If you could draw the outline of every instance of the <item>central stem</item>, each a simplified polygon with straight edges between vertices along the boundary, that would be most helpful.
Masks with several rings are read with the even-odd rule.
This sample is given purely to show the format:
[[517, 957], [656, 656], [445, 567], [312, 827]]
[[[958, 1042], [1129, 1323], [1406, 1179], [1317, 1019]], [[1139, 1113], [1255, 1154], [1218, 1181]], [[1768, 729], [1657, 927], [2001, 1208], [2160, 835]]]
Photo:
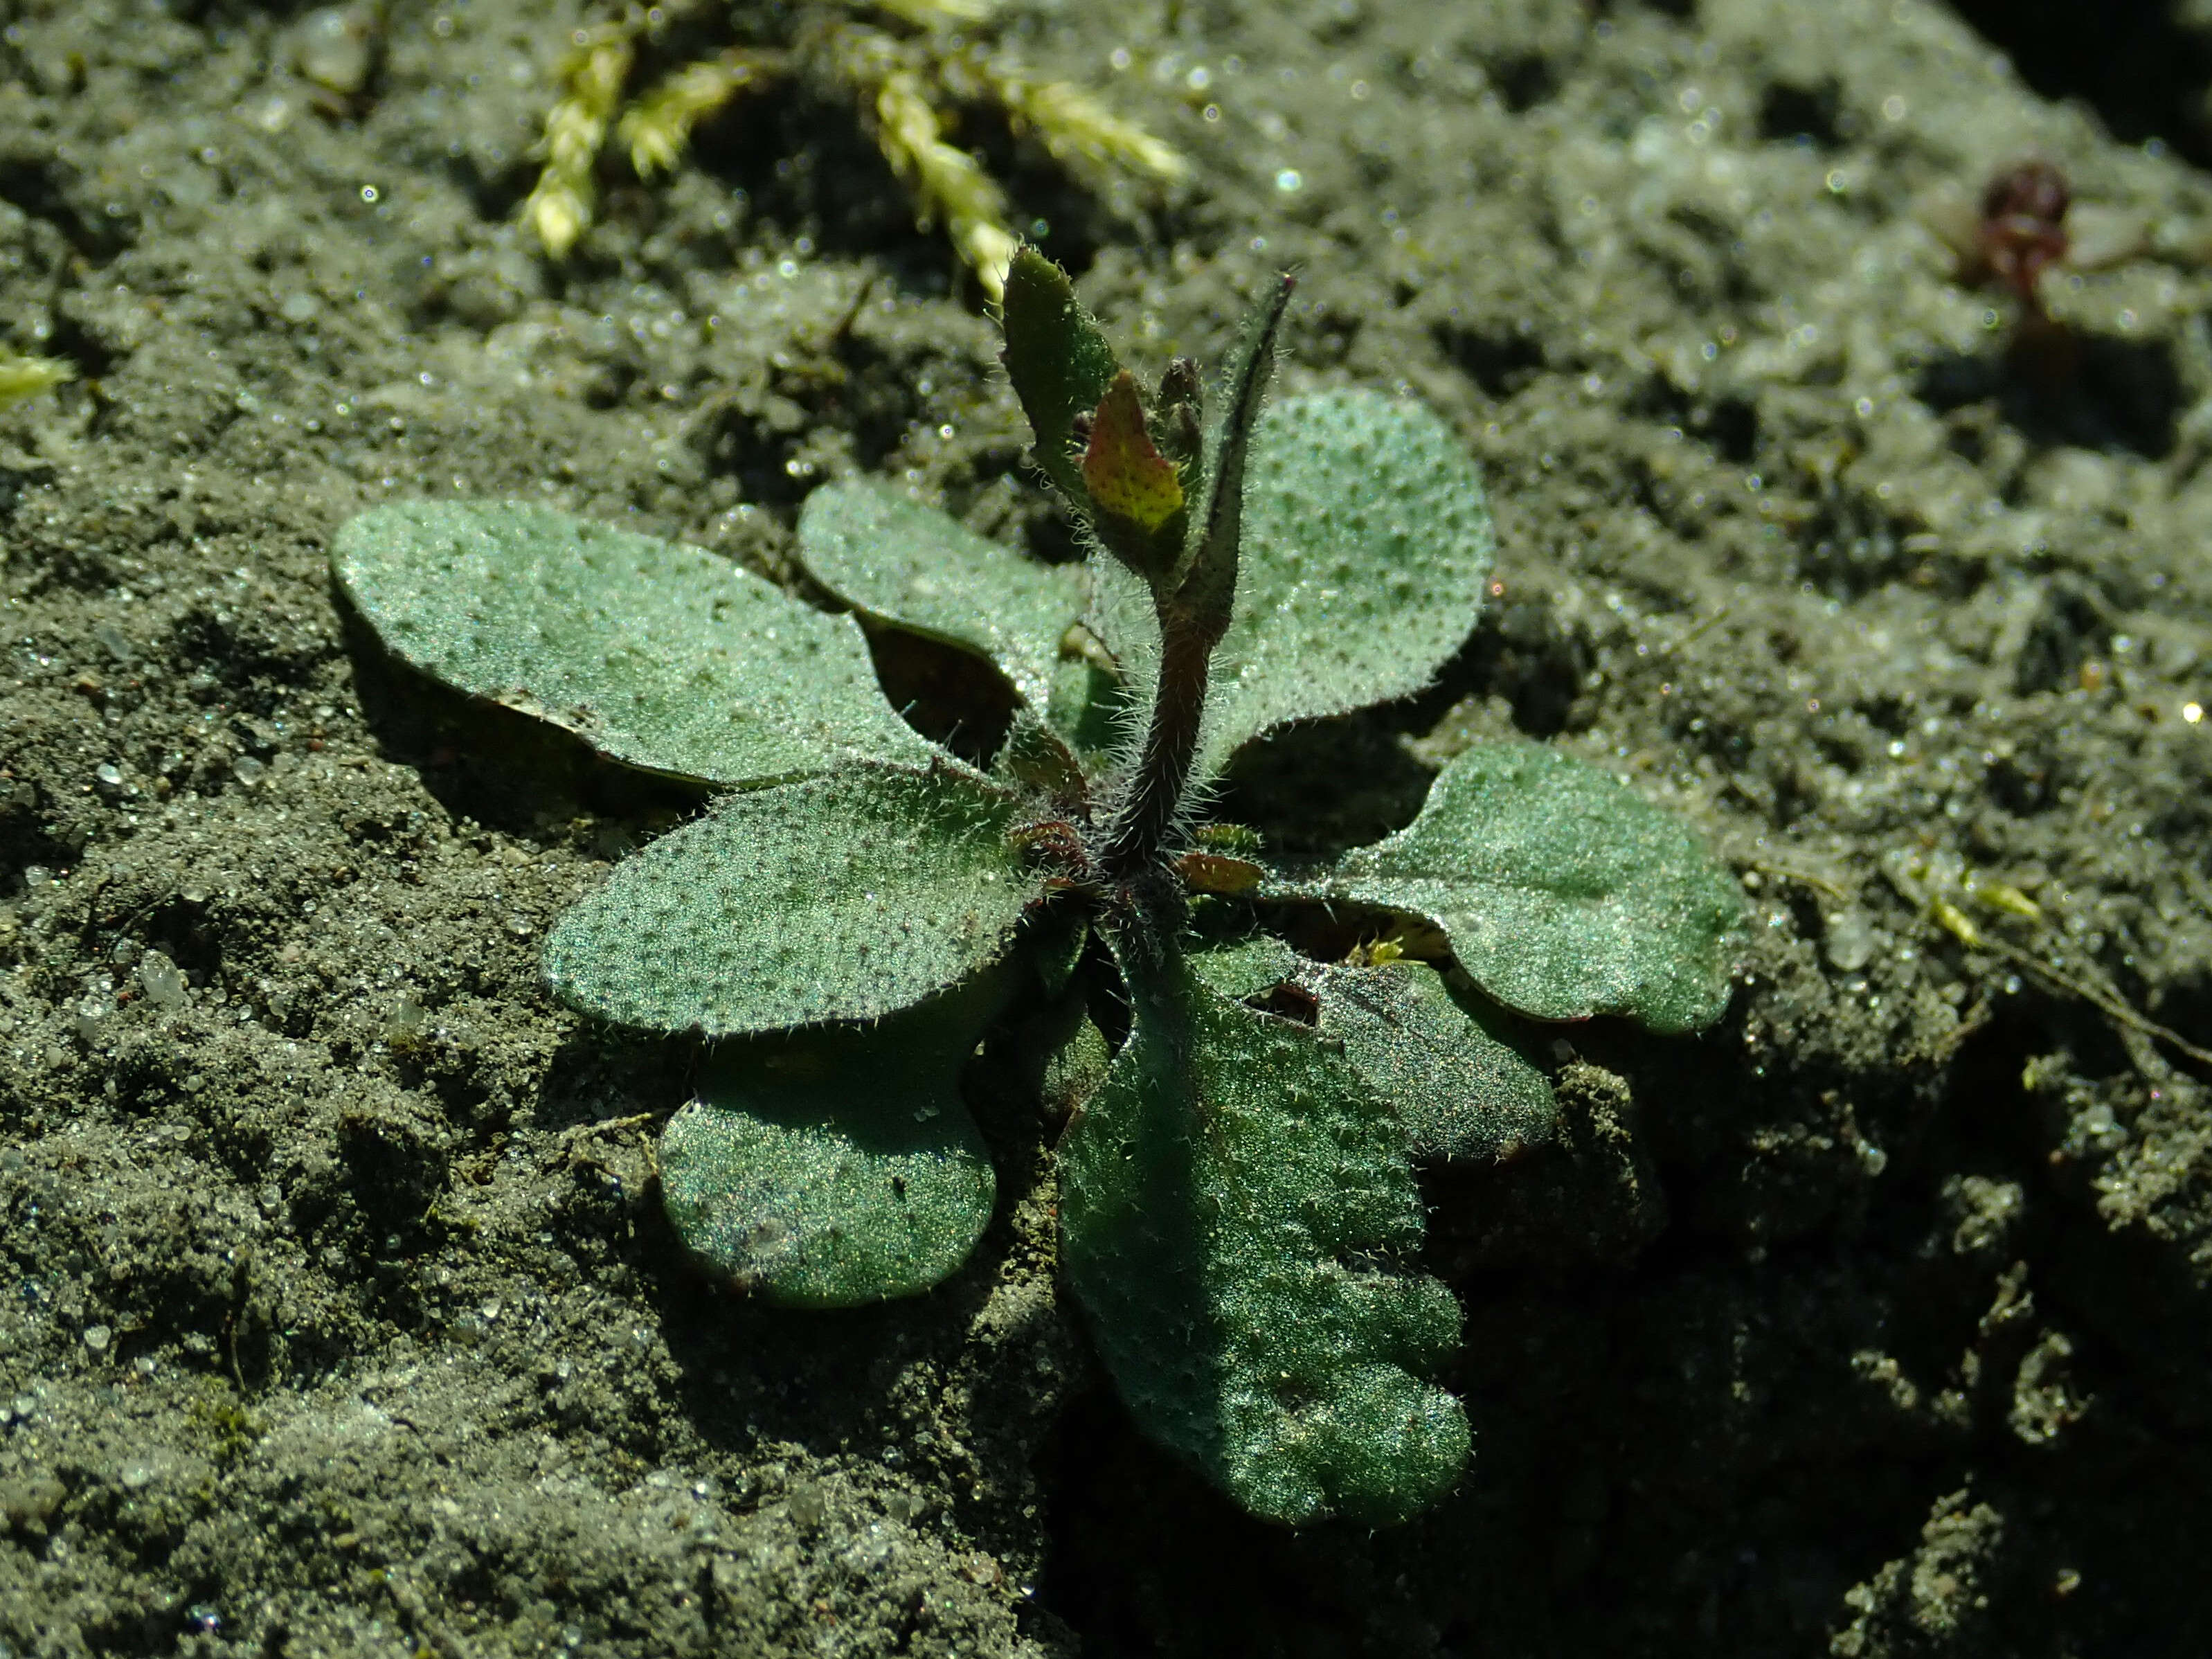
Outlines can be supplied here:
[[1212, 653], [1223, 629], [1201, 625], [1173, 607], [1163, 606], [1160, 613], [1161, 647], [1154, 703], [1134, 771], [1107, 835], [1098, 860], [1109, 880], [1124, 880], [1158, 866], [1182, 804], [1199, 744]]

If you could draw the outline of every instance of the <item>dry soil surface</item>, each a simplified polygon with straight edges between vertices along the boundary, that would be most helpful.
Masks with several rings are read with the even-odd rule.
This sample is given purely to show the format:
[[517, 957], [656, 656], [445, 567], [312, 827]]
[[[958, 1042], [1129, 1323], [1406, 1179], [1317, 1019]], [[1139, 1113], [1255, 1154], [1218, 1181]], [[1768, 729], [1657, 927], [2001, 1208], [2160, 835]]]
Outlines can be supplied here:
[[[2212, 1501], [2212, 1071], [2184, 1042], [2211, 1043], [2212, 186], [2130, 114], [2047, 100], [1959, 16], [1924, 0], [1145, 0], [1038, 4], [1011, 27], [1040, 66], [1102, 85], [1198, 163], [1168, 199], [1065, 173], [1001, 121], [966, 131], [1133, 354], [1212, 353], [1270, 271], [1302, 268], [1285, 383], [1395, 387], [1439, 410], [1486, 466], [1502, 535], [1497, 600], [1432, 695], [1283, 739], [1243, 771], [1227, 805], [1293, 851], [1346, 844], [1405, 821], [1455, 744], [1518, 732], [1613, 769], [1698, 824], [1742, 877], [1753, 929], [1729, 1016], [1694, 1041], [1586, 1027], [1562, 1040], [1562, 1144], [1509, 1166], [1436, 1179], [1431, 1259], [1464, 1298], [1474, 1462], [1449, 1502], [1400, 1530], [1277, 1532], [1242, 1517], [1133, 1435], [1054, 1281], [1046, 1125], [1000, 1113], [1002, 1214], [968, 1268], [927, 1298], [844, 1316], [771, 1311], [696, 1278], [659, 1217], [651, 1134], [684, 1092], [685, 1054], [592, 1029], [542, 994], [535, 952], [562, 908], [686, 803], [391, 671], [332, 593], [325, 550], [349, 514], [400, 497], [522, 495], [694, 541], [781, 576], [797, 504], [824, 478], [888, 472], [989, 532], [1060, 550], [982, 310], [830, 88], [769, 94], [704, 133], [696, 163], [649, 189], [609, 166], [604, 222], [556, 269], [515, 228], [555, 64], [581, 14], [568, 0], [390, 0], [362, 90], [335, 98], [297, 73], [301, 13], [230, 0], [13, 0], [0, 41], [0, 336], [74, 363], [79, 380], [0, 421], [0, 1655], [2088, 1655], [2203, 1653]], [[2006, 299], [1961, 285], [1914, 203], [2038, 152], [2142, 234], [2138, 257], [2049, 284], [2070, 345], [2021, 352]], [[2092, 8], [2037, 72], [2097, 53]]]

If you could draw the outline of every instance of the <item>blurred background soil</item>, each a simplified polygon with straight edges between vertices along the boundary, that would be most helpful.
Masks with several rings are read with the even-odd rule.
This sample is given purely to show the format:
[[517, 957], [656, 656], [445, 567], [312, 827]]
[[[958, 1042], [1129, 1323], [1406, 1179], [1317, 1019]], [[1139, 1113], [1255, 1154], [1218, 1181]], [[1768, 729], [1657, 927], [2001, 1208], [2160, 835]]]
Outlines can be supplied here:
[[[1003, 1213], [969, 1268], [930, 1297], [851, 1315], [775, 1313], [696, 1279], [659, 1219], [649, 1142], [684, 1088], [685, 1055], [589, 1028], [544, 998], [533, 964], [546, 927], [613, 859], [688, 807], [392, 672], [335, 602], [325, 549], [350, 513], [404, 496], [523, 495], [696, 542], [781, 575], [797, 504], [825, 477], [887, 472], [990, 532], [1059, 551], [981, 307], [839, 102], [819, 88], [765, 95], [702, 132], [696, 164], [650, 189], [609, 167], [604, 221], [555, 269], [515, 229], [554, 67], [581, 14], [565, 0], [390, 0], [358, 90], [340, 95], [298, 72], [306, 12], [228, 0], [12, 0], [0, 36], [0, 338], [74, 363], [82, 379], [0, 422], [0, 1655], [2183, 1655], [2212, 1646], [2212, 1121], [2205, 1065], [2150, 1025], [2212, 1045], [2212, 7], [1713, 0], [1042, 0], [1012, 31], [1037, 66], [1094, 83], [1194, 156], [1195, 181], [1166, 199], [1066, 174], [1000, 122], [963, 130], [1136, 357], [1214, 352], [1268, 272], [1302, 269], [1285, 382], [1397, 387], [1441, 410], [1486, 466], [1501, 532], [1497, 600], [1435, 693], [1408, 705], [1286, 736], [1243, 769], [1225, 805], [1293, 851], [1348, 844], [1405, 821], [1455, 744], [1517, 731], [1617, 770], [1699, 824], [1743, 877], [1755, 933], [1730, 1016], [1697, 1041], [1587, 1027], [1561, 1034], [1562, 1144], [1512, 1165], [1436, 1177], [1431, 1260], [1463, 1296], [1475, 1462], [1449, 1502], [1401, 1530], [1279, 1532], [1248, 1521], [1133, 1437], [1054, 1285], [1044, 1138], [1033, 1110], [994, 1111]], [[2033, 153], [2143, 232], [2142, 256], [2049, 285], [2074, 344], [2057, 365], [2013, 350], [2011, 301], [1962, 286], [1913, 204]]]

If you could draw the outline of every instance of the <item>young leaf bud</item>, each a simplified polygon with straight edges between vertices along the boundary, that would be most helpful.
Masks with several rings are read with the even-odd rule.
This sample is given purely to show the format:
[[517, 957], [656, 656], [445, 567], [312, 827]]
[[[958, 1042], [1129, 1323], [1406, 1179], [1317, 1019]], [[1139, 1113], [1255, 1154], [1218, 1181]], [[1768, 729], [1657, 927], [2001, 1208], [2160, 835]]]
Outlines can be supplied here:
[[1202, 383], [1200, 368], [1194, 359], [1181, 356], [1172, 361], [1162, 380], [1155, 423], [1155, 441], [1188, 473], [1200, 462], [1203, 449]]
[[1194, 624], [1216, 639], [1227, 625], [1232, 607], [1241, 538], [1244, 470], [1251, 437], [1273, 368], [1277, 338], [1295, 282], [1285, 273], [1272, 293], [1248, 316], [1237, 348], [1225, 366], [1221, 387], [1223, 406], [1215, 428], [1207, 436], [1200, 501], [1188, 532], [1189, 542], [1175, 577], [1175, 603]]
[[1034, 432], [1036, 460], [1056, 488], [1080, 514], [1089, 501], [1078, 465], [1074, 422], [1096, 409], [1121, 368], [1094, 321], [1081, 306], [1066, 274], [1032, 247], [1018, 249], [1006, 272], [1002, 317], [1006, 343], [1000, 356]]
[[1095, 514], [1095, 526], [1108, 550], [1157, 590], [1173, 568], [1182, 548], [1185, 501], [1179, 470], [1153, 443], [1133, 378], [1126, 370], [1117, 374], [1097, 408], [1080, 470], [1082, 482]]

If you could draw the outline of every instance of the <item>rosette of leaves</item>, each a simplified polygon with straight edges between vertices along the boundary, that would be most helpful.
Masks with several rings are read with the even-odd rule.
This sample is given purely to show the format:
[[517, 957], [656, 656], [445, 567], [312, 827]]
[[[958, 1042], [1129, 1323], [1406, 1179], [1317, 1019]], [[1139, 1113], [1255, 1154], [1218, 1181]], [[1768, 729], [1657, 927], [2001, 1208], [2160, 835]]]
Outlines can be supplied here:
[[[1438, 1379], [1459, 1340], [1454, 1297], [1420, 1269], [1419, 1158], [1500, 1158], [1549, 1133], [1553, 1100], [1525, 1024], [1618, 1014], [1669, 1033], [1708, 1024], [1724, 1006], [1738, 891], [1683, 826], [1613, 780], [1537, 746], [1476, 746], [1449, 763], [1407, 829], [1316, 871], [1270, 870], [1243, 836], [1203, 824], [1198, 801], [1237, 750], [1283, 726], [1415, 691], [1464, 641], [1483, 599], [1493, 550], [1480, 480], [1446, 427], [1420, 406], [1358, 391], [1263, 402], [1289, 283], [1262, 304], [1213, 386], [1181, 360], [1150, 390], [1123, 368], [1055, 266], [1024, 250], [1008, 275], [1005, 362], [1036, 434], [1035, 459], [1092, 544], [1085, 567], [1040, 565], [874, 481], [825, 485], [805, 503], [798, 535], [806, 568], [851, 614], [827, 615], [708, 554], [527, 505], [425, 503], [377, 508], [344, 526], [333, 552], [339, 583], [387, 647], [446, 684], [565, 726], [607, 757], [721, 791], [706, 812], [622, 864], [550, 935], [544, 968], [556, 996], [611, 1024], [714, 1040], [696, 1095], [668, 1123], [660, 1152], [666, 1210], [699, 1260], [776, 1302], [833, 1307], [925, 1291], [964, 1261], [993, 1212], [993, 1164], [961, 1095], [963, 1066], [992, 1032], [1055, 1033], [1034, 1063], [1070, 1113], [1057, 1148], [1062, 1264], [1106, 1364], [1140, 1425], [1255, 1513], [1285, 1522], [1403, 1519], [1451, 1486], [1469, 1451], [1465, 1413]], [[878, 691], [860, 619], [972, 655], [1000, 676], [1018, 712], [988, 770], [917, 736]], [[1302, 957], [1258, 923], [1318, 903], [1409, 921], [1425, 957], [1385, 946], [1328, 963]]]

